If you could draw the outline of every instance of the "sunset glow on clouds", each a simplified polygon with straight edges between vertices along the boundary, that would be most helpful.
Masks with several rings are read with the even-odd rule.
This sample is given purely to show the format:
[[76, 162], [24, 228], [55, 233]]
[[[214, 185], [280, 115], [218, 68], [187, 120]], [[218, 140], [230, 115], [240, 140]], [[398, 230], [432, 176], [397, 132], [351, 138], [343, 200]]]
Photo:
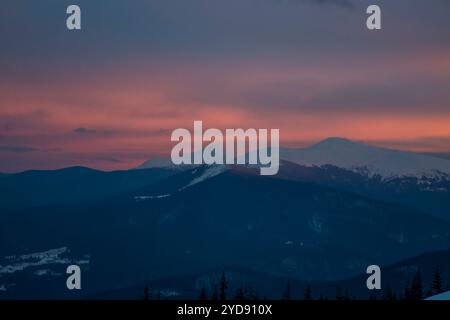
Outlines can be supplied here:
[[[203, 120], [204, 126], [220, 128], [280, 128], [282, 146], [305, 146], [330, 136], [339, 136], [383, 146], [422, 152], [450, 152], [450, 24], [442, 11], [450, 9], [449, 3], [444, 1], [410, 1], [412, 10], [408, 17], [402, 9], [403, 2], [378, 1], [384, 6], [385, 30], [375, 35], [364, 29], [361, 1], [350, 6], [317, 4], [312, 1], [249, 1], [217, 1], [215, 6], [199, 0], [192, 0], [189, 5], [180, 1], [137, 1], [126, 5], [118, 1], [102, 8], [102, 2], [79, 1], [85, 13], [84, 28], [79, 34], [68, 34], [60, 25], [61, 15], [57, 6], [33, 4], [23, 12], [15, 1], [8, 1], [0, 15], [0, 31], [7, 36], [0, 50], [0, 171], [13, 171], [83, 165], [107, 170], [132, 167], [150, 158], [170, 154], [170, 133], [180, 127], [192, 129], [193, 120]], [[31, 29], [29, 23], [41, 16], [46, 19], [38, 30]]]

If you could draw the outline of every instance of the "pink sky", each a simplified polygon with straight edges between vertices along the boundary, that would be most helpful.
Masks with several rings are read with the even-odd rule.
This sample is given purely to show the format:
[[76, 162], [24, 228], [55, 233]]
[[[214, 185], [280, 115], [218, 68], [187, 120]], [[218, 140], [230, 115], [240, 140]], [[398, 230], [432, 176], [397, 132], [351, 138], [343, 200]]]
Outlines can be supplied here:
[[[421, 152], [450, 152], [450, 29], [444, 1], [432, 6], [415, 3], [410, 5], [410, 14], [405, 16], [403, 2], [383, 1], [386, 23], [385, 31], [369, 34], [363, 25], [359, 1], [352, 6], [338, 6], [316, 1], [279, 3], [263, 2], [257, 6], [245, 1], [218, 1], [214, 7], [198, 1], [183, 1], [127, 4], [116, 2], [106, 9], [93, 2], [83, 2], [83, 8], [97, 18], [81, 33], [68, 33], [58, 25], [57, 7], [29, 4], [33, 10], [19, 10], [13, 1], [8, 6], [8, 14], [0, 13], [5, 28], [0, 63], [0, 172], [56, 168], [74, 165], [83, 165], [106, 170], [131, 168], [150, 158], [169, 154], [171, 149], [170, 133], [178, 127], [192, 129], [194, 120], [202, 120], [205, 128], [280, 128], [281, 146], [303, 147], [331, 136], [369, 142], [375, 145]], [[46, 14], [48, 19], [40, 20], [41, 30], [30, 28], [30, 21]]]

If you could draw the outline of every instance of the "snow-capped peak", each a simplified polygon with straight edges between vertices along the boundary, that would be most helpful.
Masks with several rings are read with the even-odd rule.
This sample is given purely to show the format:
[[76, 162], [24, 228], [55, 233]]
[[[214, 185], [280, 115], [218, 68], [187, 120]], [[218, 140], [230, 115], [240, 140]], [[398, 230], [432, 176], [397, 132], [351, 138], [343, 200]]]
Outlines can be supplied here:
[[316, 166], [331, 165], [364, 174], [372, 177], [378, 175], [385, 179], [396, 177], [418, 177], [416, 178], [431, 177], [444, 178], [450, 176], [450, 161], [432, 156], [409, 152], [394, 150], [373, 146], [363, 143], [341, 138], [329, 138], [307, 148], [295, 149], [282, 149], [280, 152], [282, 159], [303, 165]]

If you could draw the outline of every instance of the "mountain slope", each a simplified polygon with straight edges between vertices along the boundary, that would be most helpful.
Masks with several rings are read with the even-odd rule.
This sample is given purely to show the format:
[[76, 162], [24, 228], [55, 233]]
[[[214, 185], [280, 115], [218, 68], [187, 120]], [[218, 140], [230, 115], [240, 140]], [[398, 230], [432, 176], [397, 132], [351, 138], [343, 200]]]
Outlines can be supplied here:
[[414, 177], [404, 177], [392, 178], [387, 181], [383, 180], [379, 177], [369, 177], [350, 170], [345, 169], [330, 165], [316, 166], [305, 166], [283, 161], [277, 177], [287, 179], [296, 180], [323, 185], [336, 189], [359, 194], [382, 201], [407, 206], [413, 209], [450, 221], [450, 180], [421, 179], [421, 181]]
[[0, 176], [0, 192], [2, 195], [2, 200], [0, 204], [0, 209], [14, 209], [55, 204], [72, 203], [76, 202], [98, 200], [99, 197], [106, 197], [160, 181], [178, 172], [167, 168], [154, 169], [105, 172], [82, 167], [72, 167], [58, 170], [40, 171], [28, 171], [21, 173], [4, 175]]
[[421, 178], [423, 177], [450, 178], [450, 161], [448, 160], [426, 155], [414, 153], [375, 147], [345, 139], [339, 138], [329, 138], [310, 147], [301, 149], [284, 149], [280, 151], [282, 159], [304, 165], [312, 165], [316, 166], [331, 165], [350, 170], [373, 177], [374, 176], [379, 176], [385, 179], [396, 177], [414, 177]]
[[[397, 295], [403, 295], [406, 284], [410, 284], [416, 273], [420, 271], [422, 282], [424, 296], [431, 292], [434, 273], [438, 267], [442, 276], [442, 285], [444, 290], [450, 283], [450, 249], [440, 251], [424, 253], [414, 257], [403, 260], [393, 264], [381, 267], [381, 274], [382, 288], [386, 290], [391, 288]], [[366, 282], [368, 275], [363, 272], [361, 275], [333, 283], [335, 287], [347, 288], [356, 297], [365, 298], [369, 298], [370, 294], [367, 289]], [[320, 284], [316, 286], [317, 290], [324, 286]], [[383, 292], [378, 292], [376, 296], [380, 297]]]
[[403, 207], [309, 183], [262, 177], [241, 168], [228, 168], [222, 172], [184, 188], [211, 169], [207, 166], [179, 173], [159, 183], [94, 202], [52, 206], [3, 213], [0, 217], [0, 253], [5, 256], [44, 251], [54, 248], [67, 247], [75, 257], [90, 255], [89, 271], [85, 276], [86, 282], [85, 293], [94, 292], [111, 287], [111, 278], [116, 286], [122, 287], [148, 280], [192, 272], [220, 265], [235, 265], [285, 277], [312, 280], [335, 280], [357, 274], [370, 263], [387, 264], [424, 252], [448, 247], [450, 243], [450, 224]]

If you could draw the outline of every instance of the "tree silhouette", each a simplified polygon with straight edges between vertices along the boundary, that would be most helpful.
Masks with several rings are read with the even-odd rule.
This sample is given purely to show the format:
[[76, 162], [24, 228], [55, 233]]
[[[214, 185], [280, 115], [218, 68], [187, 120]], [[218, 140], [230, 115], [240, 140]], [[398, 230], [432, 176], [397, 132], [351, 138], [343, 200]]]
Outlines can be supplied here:
[[220, 299], [221, 301], [225, 301], [226, 299], [226, 294], [228, 287], [228, 286], [226, 278], [225, 273], [223, 270], [220, 281]]
[[378, 300], [378, 296], [376, 291], [375, 290], [371, 290], [371, 292], [369, 296], [369, 300], [374, 301]]
[[388, 287], [385, 289], [383, 289], [383, 293], [382, 298], [384, 300], [397, 300], [397, 297], [395, 293], [391, 288], [390, 286], [386, 286]]
[[327, 300], [327, 297], [325, 296], [321, 293], [320, 292], [319, 300], [322, 301]]
[[350, 297], [349, 292], [346, 290], [343, 292], [341, 287], [336, 287], [336, 300], [341, 300], [339, 301], [347, 300], [351, 300]]
[[291, 300], [291, 288], [290, 281], [288, 280], [284, 291], [282, 297], [283, 300]]
[[211, 296], [211, 300], [216, 301], [218, 300], [218, 287], [219, 286], [215, 285]]
[[441, 272], [439, 267], [437, 266], [434, 271], [433, 275], [432, 288], [432, 293], [435, 294], [439, 294], [444, 292]]
[[422, 300], [424, 295], [423, 292], [423, 287], [421, 274], [420, 269], [419, 269], [414, 276], [411, 285], [410, 291], [409, 293], [410, 299], [415, 300]]
[[246, 296], [245, 298], [245, 292], [243, 286], [240, 286], [236, 291], [234, 298], [234, 300], [245, 300]]
[[309, 285], [305, 288], [304, 295], [304, 300], [311, 301], [309, 300], [313, 300], [312, 294], [312, 290], [310, 286]]
[[207, 295], [206, 288], [203, 286], [201, 290], [200, 297], [199, 295], [199, 300], [206, 300], [208, 299]]
[[344, 300], [348, 301], [351, 300], [350, 297], [350, 295], [348, 291], [346, 290], [344, 293]]
[[144, 294], [142, 298], [144, 300], [150, 300], [150, 291], [148, 286], [145, 286], [144, 290]]
[[406, 300], [410, 300], [411, 298], [411, 294], [409, 285], [408, 282], [405, 286], [404, 291], [404, 299]]
[[249, 285], [245, 288], [244, 292], [244, 296], [245, 294], [246, 299], [251, 300], [259, 300], [259, 297], [255, 289], [250, 285]]
[[342, 288], [340, 287], [336, 287], [336, 300], [346, 300], [343, 298], [345, 298], [342, 292]]

